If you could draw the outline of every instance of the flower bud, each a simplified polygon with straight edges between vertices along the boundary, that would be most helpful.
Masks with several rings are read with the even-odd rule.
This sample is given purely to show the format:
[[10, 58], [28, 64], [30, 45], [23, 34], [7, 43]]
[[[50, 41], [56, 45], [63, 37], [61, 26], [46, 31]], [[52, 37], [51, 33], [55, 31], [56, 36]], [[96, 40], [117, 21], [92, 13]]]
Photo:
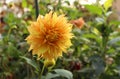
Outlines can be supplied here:
[[47, 58], [44, 62], [44, 66], [48, 68], [52, 68], [55, 64], [55, 60], [53, 59], [49, 60]]

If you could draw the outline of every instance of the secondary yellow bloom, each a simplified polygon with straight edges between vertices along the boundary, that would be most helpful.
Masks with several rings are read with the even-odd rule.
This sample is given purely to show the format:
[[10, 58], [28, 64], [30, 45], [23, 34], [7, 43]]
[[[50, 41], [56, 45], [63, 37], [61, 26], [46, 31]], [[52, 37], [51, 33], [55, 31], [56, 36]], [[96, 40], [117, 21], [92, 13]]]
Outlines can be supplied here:
[[72, 32], [71, 34], [72, 26], [70, 23], [69, 24], [66, 17], [64, 17], [64, 15], [57, 16], [57, 14], [52, 12], [49, 13], [44, 16], [45, 17], [39, 16], [36, 22], [32, 22], [31, 26], [27, 28], [29, 29], [27, 30], [31, 33], [30, 34], [26, 39], [28, 43], [29, 45], [30, 43], [30, 47], [29, 51], [32, 50], [32, 54], [34, 55], [37, 54], [39, 59], [40, 58], [41, 58], [49, 60], [56, 59], [60, 56], [62, 56], [62, 52], [66, 52], [66, 49], [71, 46], [71, 40], [70, 40], [73, 36]]

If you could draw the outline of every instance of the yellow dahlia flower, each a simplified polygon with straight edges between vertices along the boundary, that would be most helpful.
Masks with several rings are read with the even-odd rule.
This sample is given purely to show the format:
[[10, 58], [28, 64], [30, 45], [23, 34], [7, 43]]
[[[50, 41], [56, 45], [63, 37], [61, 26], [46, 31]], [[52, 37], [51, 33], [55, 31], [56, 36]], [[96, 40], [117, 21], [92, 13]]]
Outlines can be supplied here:
[[58, 14], [51, 12], [47, 14], [43, 17], [39, 15], [39, 16], [36, 22], [32, 22], [31, 24], [32, 25], [28, 27], [28, 32], [29, 30], [30, 34], [26, 39], [28, 44], [30, 44], [29, 52], [31, 49], [33, 55], [37, 54], [39, 59], [40, 58], [41, 58], [49, 60], [55, 59], [59, 57], [60, 56], [62, 56], [62, 52], [66, 52], [66, 49], [71, 46], [71, 40], [70, 40], [73, 36], [72, 32], [71, 34], [72, 26], [70, 23], [69, 24], [66, 17], [64, 17], [64, 15], [57, 16], [57, 15]]

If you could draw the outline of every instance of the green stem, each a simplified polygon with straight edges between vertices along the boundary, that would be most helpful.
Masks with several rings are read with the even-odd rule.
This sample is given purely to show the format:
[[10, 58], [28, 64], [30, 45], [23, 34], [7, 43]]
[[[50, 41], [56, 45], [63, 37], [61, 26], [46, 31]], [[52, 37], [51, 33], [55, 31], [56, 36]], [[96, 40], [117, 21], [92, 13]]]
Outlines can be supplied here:
[[39, 9], [38, 4], [38, 0], [35, 0], [35, 5], [36, 17], [37, 18], [39, 14]]
[[11, 31], [12, 31], [12, 28], [11, 28], [8, 30], [6, 42], [8, 43]]
[[43, 72], [45, 68], [45, 66], [43, 66], [40, 74], [39, 79], [41, 79]]
[[106, 50], [107, 48], [106, 49], [108, 38], [107, 36], [103, 36], [102, 41], [102, 52], [101, 56], [104, 57], [105, 57]]

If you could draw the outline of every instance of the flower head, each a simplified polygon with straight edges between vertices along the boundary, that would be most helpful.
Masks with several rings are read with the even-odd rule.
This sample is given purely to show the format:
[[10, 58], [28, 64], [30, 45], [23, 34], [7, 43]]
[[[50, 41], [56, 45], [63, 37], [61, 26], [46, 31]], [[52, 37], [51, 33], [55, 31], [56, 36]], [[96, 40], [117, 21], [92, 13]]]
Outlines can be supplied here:
[[78, 18], [80, 19], [72, 20], [69, 22], [73, 24], [76, 26], [81, 29], [84, 25], [85, 23], [83, 19], [84, 18]]
[[57, 14], [52, 12], [49, 13], [44, 16], [45, 17], [39, 16], [36, 22], [32, 22], [31, 26], [27, 28], [29, 29], [27, 30], [31, 33], [30, 34], [26, 39], [28, 43], [29, 45], [30, 43], [30, 49], [28, 50], [32, 50], [32, 54], [34, 54], [32, 55], [37, 54], [39, 59], [40, 58], [41, 58], [49, 60], [56, 59], [60, 56], [62, 56], [62, 52], [66, 52], [66, 49], [71, 46], [71, 40], [70, 40], [73, 36], [72, 32], [71, 34], [72, 26], [70, 23], [69, 24], [66, 17], [64, 17], [64, 15], [57, 16]]

